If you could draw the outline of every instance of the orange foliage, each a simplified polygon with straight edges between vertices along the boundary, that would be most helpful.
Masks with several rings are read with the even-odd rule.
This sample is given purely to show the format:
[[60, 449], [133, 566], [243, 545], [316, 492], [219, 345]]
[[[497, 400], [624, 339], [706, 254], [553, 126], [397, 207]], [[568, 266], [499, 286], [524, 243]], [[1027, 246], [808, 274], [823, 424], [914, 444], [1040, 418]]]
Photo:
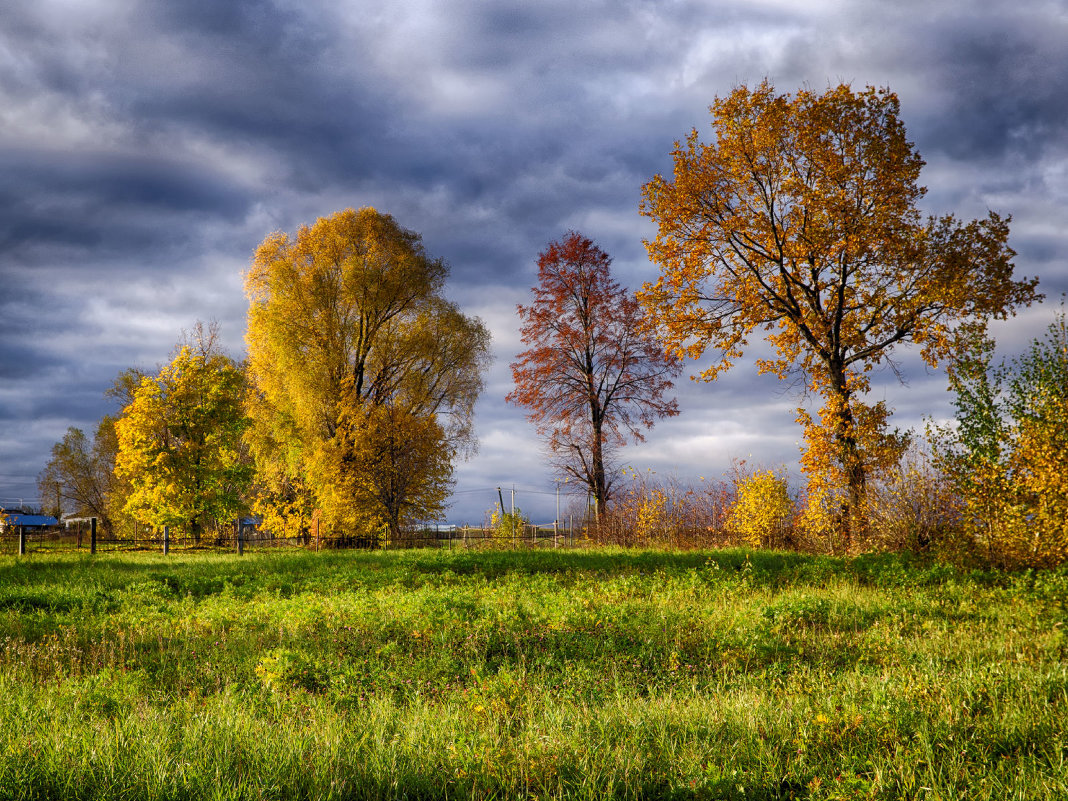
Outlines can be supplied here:
[[634, 298], [610, 276], [611, 258], [588, 238], [570, 231], [561, 242], [553, 242], [538, 257], [538, 279], [531, 306], [518, 305], [522, 340], [528, 347], [511, 366], [515, 387], [506, 400], [529, 409], [528, 417], [548, 439], [550, 451], [557, 457], [561, 471], [585, 483], [602, 514], [611, 495], [612, 477], [606, 465], [608, 449], [624, 443], [627, 434], [640, 441], [643, 429], [651, 428], [657, 419], [678, 414], [676, 400], [665, 398], [681, 368], [678, 358], [666, 353], [656, 340], [641, 330], [639, 307]]
[[766, 81], [754, 89], [740, 87], [711, 107], [714, 142], [701, 143], [696, 130], [674, 148], [674, 178], [656, 177], [645, 186], [642, 213], [658, 222], [657, 236], [645, 244], [662, 275], [639, 292], [639, 299], [667, 346], [680, 356], [700, 357], [712, 348], [719, 356], [700, 376], [709, 381], [741, 357], [752, 335], [763, 336], [774, 348], [773, 354], [757, 361], [758, 369], [782, 378], [797, 371], [804, 386], [826, 400], [817, 425], [802, 412], [808, 448], [803, 462], [819, 496], [843, 487], [849, 516], [862, 508], [868, 476], [893, 449], [894, 439], [886, 434], [887, 408], [864, 404], [872, 368], [889, 361], [897, 342], [914, 342], [931, 367], [948, 357], [960, 344], [982, 333], [989, 318], [1002, 318], [1036, 298], [1035, 280], [1013, 280], [1012, 250], [1007, 246], [1008, 221], [995, 214], [962, 224], [952, 216], [922, 220], [916, 204], [926, 191], [917, 182], [923, 162], [906, 137], [895, 93], [870, 87], [857, 93], [844, 84], [819, 94], [808, 91], [779, 96]]

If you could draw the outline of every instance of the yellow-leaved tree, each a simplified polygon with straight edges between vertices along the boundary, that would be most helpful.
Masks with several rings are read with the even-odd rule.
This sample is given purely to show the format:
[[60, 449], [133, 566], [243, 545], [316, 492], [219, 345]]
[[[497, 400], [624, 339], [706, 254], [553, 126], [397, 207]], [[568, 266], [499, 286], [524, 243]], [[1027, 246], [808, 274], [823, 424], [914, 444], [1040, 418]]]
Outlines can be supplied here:
[[951, 372], [951, 389], [955, 392], [956, 422], [952, 425], [933, 430], [937, 463], [948, 473], [961, 500], [961, 524], [968, 546], [989, 561], [1004, 566], [1050, 567], [1068, 561], [1068, 320], [1062, 310], [1043, 338], [1034, 340], [1024, 355], [997, 369], [992, 367], [993, 342], [984, 341], [965, 353]]
[[866, 486], [871, 473], [894, 461], [904, 443], [887, 428], [888, 407], [867, 401], [871, 370], [890, 361], [897, 343], [913, 342], [928, 365], [936, 366], [964, 342], [981, 335], [989, 318], [1002, 318], [1035, 298], [1035, 280], [1014, 280], [1008, 220], [995, 214], [963, 224], [951, 215], [923, 220], [916, 205], [926, 190], [917, 183], [923, 162], [906, 137], [896, 95], [886, 89], [855, 91], [843, 84], [819, 94], [806, 90], [780, 96], [766, 80], [754, 89], [741, 86], [711, 106], [713, 142], [702, 143], [696, 130], [674, 148], [674, 177], [657, 176], [645, 186], [641, 212], [658, 223], [657, 237], [645, 244], [662, 275], [638, 294], [665, 343], [676, 353], [698, 358], [710, 348], [720, 356], [700, 376], [711, 381], [743, 354], [752, 336], [762, 336], [774, 350], [756, 362], [759, 370], [784, 378], [793, 373], [824, 400], [817, 420], [799, 408], [806, 444], [801, 463], [809, 478], [810, 519], [837, 528], [842, 546], [849, 547], [851, 529], [864, 526]]
[[243, 410], [245, 379], [237, 364], [215, 347], [215, 328], [206, 337], [199, 327], [195, 343], [181, 347], [171, 362], [160, 369], [158, 375], [142, 374], [115, 426], [118, 444], [115, 466], [116, 479], [129, 483], [125, 511], [141, 522], [156, 527], [171, 526], [190, 533], [197, 541], [205, 530], [220, 523], [229, 522], [246, 510], [247, 495], [253, 467], [241, 439], [248, 422]]
[[[361, 513], [365, 514], [364, 530], [381, 520], [394, 543], [403, 539], [404, 526], [418, 521], [439, 519], [443, 514], [451, 485], [453, 451], [437, 418], [432, 415], [417, 415], [407, 408], [387, 402], [382, 404], [368, 404], [343, 412], [338, 434], [327, 451], [334, 474], [334, 483], [324, 495], [330, 500], [330, 515], [336, 519]], [[347, 513], [345, 507], [351, 505], [353, 511]]]
[[[329, 529], [394, 527], [418, 514], [433, 518], [441, 512], [440, 497], [451, 474], [439, 459], [421, 458], [406, 464], [395, 462], [393, 480], [426, 484], [418, 489], [414, 484], [383, 506], [384, 491], [371, 489], [357, 473], [369, 453], [393, 436], [417, 436], [434, 443], [450, 466], [453, 455], [471, 453], [475, 445], [471, 417], [489, 355], [489, 334], [479, 319], [466, 316], [442, 294], [449, 266], [427, 253], [418, 234], [403, 228], [390, 216], [367, 208], [345, 210], [298, 229], [295, 236], [275, 232], [259, 246], [244, 282], [250, 302], [247, 338], [251, 385], [247, 408], [253, 423], [247, 438], [256, 458], [260, 510], [268, 527], [307, 532], [314, 514]], [[404, 500], [418, 497], [425, 501], [413, 505]], [[417, 471], [400, 477], [400, 470]]]

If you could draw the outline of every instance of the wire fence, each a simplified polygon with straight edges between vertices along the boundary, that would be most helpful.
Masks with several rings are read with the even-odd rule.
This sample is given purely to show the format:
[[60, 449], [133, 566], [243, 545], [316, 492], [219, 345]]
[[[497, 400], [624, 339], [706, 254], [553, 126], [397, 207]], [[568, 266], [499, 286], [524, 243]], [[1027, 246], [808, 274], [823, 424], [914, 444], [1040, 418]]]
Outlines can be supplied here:
[[285, 548], [298, 548], [314, 550], [349, 549], [398, 549], [421, 548], [456, 549], [502, 549], [574, 547], [585, 540], [582, 524], [575, 521], [560, 524], [516, 526], [514, 531], [470, 526], [428, 526], [405, 529], [396, 537], [360, 534], [330, 536], [305, 533], [294, 535], [277, 534], [250, 526], [236, 525], [197, 536], [145, 529], [132, 535], [118, 536], [97, 530], [90, 520], [68, 526], [38, 528], [7, 526], [0, 534], [0, 554], [30, 555], [34, 553], [82, 553], [91, 554], [121, 551], [159, 551], [163, 553], [204, 551], [245, 553], [249, 551]]

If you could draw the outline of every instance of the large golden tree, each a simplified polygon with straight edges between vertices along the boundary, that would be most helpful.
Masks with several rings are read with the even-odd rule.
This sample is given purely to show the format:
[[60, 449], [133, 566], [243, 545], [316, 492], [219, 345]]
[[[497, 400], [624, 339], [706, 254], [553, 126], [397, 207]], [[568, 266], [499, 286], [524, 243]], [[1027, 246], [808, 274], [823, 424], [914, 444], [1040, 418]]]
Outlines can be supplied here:
[[[359, 493], [341, 496], [359, 477], [344, 478], [338, 471], [364, 453], [359, 436], [372, 428], [382, 438], [390, 421], [403, 420], [406, 431], [440, 432], [440, 441], [450, 454], [473, 449], [472, 413], [488, 357], [489, 334], [479, 319], [465, 315], [442, 294], [449, 266], [427, 253], [418, 234], [399, 226], [391, 216], [367, 208], [345, 210], [300, 228], [294, 237], [281, 232], [269, 235], [259, 247], [244, 283], [250, 300], [247, 339], [251, 388], [249, 411], [253, 424], [248, 436], [256, 458], [263, 512], [273, 524], [307, 529], [316, 510], [328, 527], [354, 526], [368, 521], [368, 512], [392, 529], [405, 514], [440, 510], [441, 503], [409, 503], [418, 493], [413, 482], [407, 495], [393, 494], [390, 508], [367, 509]], [[432, 460], [422, 478], [426, 483], [424, 499], [438, 498], [448, 473]], [[391, 415], [374, 415], [373, 408], [387, 405], [398, 411]], [[435, 421], [415, 424], [413, 418]]]
[[889, 361], [898, 343], [913, 342], [931, 367], [949, 357], [960, 342], [982, 334], [989, 318], [1002, 318], [1036, 297], [1034, 280], [1014, 280], [1008, 220], [992, 212], [984, 219], [961, 222], [951, 215], [923, 219], [917, 206], [926, 190], [917, 183], [923, 162], [907, 138], [895, 93], [869, 88], [858, 92], [843, 84], [821, 94], [805, 91], [780, 96], [766, 81], [754, 89], [739, 87], [710, 107], [714, 140], [703, 144], [696, 130], [674, 148], [674, 177], [657, 176], [645, 186], [641, 212], [658, 223], [657, 235], [646, 247], [662, 275], [638, 294], [667, 344], [678, 353], [700, 358], [710, 348], [719, 356], [700, 376], [709, 381], [739, 358], [754, 335], [765, 338], [774, 350], [757, 362], [759, 370], [784, 377], [793, 372], [825, 401], [817, 422], [799, 409], [808, 445], [802, 459], [815, 500], [854, 517], [862, 511], [870, 471], [892, 456], [894, 440], [886, 434], [887, 407], [866, 401], [872, 368]]

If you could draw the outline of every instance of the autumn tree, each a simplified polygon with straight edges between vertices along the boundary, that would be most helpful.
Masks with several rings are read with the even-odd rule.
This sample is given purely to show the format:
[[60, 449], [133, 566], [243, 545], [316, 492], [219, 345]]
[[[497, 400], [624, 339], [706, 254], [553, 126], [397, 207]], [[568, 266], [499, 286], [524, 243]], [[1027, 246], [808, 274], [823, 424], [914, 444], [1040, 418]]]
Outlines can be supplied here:
[[[479, 319], [468, 317], [442, 295], [449, 265], [427, 253], [418, 234], [401, 227], [391, 216], [366, 208], [345, 210], [300, 228], [294, 236], [278, 232], [267, 237], [258, 249], [244, 282], [250, 302], [247, 339], [251, 382], [248, 408], [253, 424], [248, 435], [261, 479], [260, 508], [275, 525], [306, 529], [316, 509], [325, 515], [327, 526], [353, 525], [358, 496], [349, 504], [334, 503], [342, 486], [354, 484], [338, 475], [346, 445], [356, 441], [354, 428], [379, 419], [369, 408], [390, 406], [407, 421], [424, 420], [423, 435], [431, 434], [430, 418], [436, 419], [445, 453], [463, 455], [473, 452], [474, 438], [471, 417], [489, 355], [489, 334]], [[431, 470], [413, 480], [438, 481], [437, 463]]]
[[557, 457], [561, 471], [582, 481], [596, 502], [601, 515], [611, 497], [612, 477], [606, 458], [609, 448], [624, 444], [628, 435], [638, 442], [657, 419], [678, 414], [677, 401], [666, 396], [681, 368], [680, 361], [642, 330], [638, 302], [610, 276], [611, 257], [587, 238], [573, 231], [541, 252], [538, 261], [538, 285], [533, 288], [533, 303], [517, 306], [522, 341], [529, 346], [511, 366], [515, 387], [506, 400], [528, 409], [528, 417], [547, 438], [550, 451]]
[[895, 93], [871, 88], [856, 92], [844, 84], [819, 94], [808, 91], [778, 96], [766, 81], [754, 90], [741, 86], [711, 106], [714, 141], [702, 143], [696, 130], [674, 148], [674, 177], [657, 176], [645, 186], [641, 211], [659, 225], [656, 237], [645, 245], [662, 274], [638, 294], [666, 344], [677, 353], [699, 358], [710, 348], [719, 355], [699, 376], [710, 381], [742, 355], [754, 334], [765, 337], [773, 352], [757, 361], [758, 370], [784, 377], [793, 372], [824, 400], [818, 421], [799, 409], [807, 444], [801, 463], [810, 478], [810, 497], [825, 508], [841, 509], [846, 535], [851, 517], [861, 524], [869, 473], [894, 458], [902, 443], [887, 432], [887, 406], [867, 401], [871, 370], [890, 361], [898, 343], [914, 343], [927, 365], [935, 366], [984, 331], [989, 318], [1003, 318], [1036, 297], [1034, 280], [1014, 280], [1008, 220], [992, 212], [984, 219], [961, 222], [951, 215], [923, 220], [917, 207], [926, 190], [917, 183], [923, 162], [907, 139]]
[[[452, 484], [452, 451], [442, 427], [434, 415], [416, 414], [404, 406], [386, 402], [381, 404], [365, 404], [342, 413], [338, 436], [334, 439], [331, 463], [335, 470], [334, 488], [340, 504], [349, 504], [364, 515], [363, 529], [373, 529], [377, 523], [387, 529], [392, 543], [400, 540], [405, 527], [420, 521], [441, 518]], [[343, 519], [347, 512], [334, 509], [334, 516]]]
[[1051, 567], [1068, 561], [1068, 320], [1062, 310], [1041, 338], [1036, 338], [1023, 355], [997, 368], [993, 364], [994, 343], [984, 339], [962, 356], [950, 372], [950, 388], [954, 395], [955, 419], [953, 424], [932, 429], [936, 460], [949, 476], [962, 504], [960, 525], [969, 545], [989, 560], [1005, 566]]
[[215, 330], [205, 338], [203, 329], [193, 343], [181, 346], [170, 363], [162, 367], [157, 375], [143, 374], [116, 426], [118, 441], [116, 476], [131, 486], [125, 509], [136, 519], [155, 527], [171, 526], [188, 531], [197, 540], [208, 526], [237, 517], [246, 507], [246, 496], [253, 468], [243, 449], [242, 435], [248, 424], [243, 409], [245, 380], [238, 366], [215, 346]]
[[116, 418], [106, 415], [101, 420], [91, 441], [81, 429], [71, 426], [61, 440], [53, 445], [50, 459], [38, 478], [38, 490], [44, 504], [54, 502], [56, 516], [97, 517], [104, 533], [110, 536], [113, 532], [113, 513], [112, 500], [116, 483], [113, 470], [117, 451]]

